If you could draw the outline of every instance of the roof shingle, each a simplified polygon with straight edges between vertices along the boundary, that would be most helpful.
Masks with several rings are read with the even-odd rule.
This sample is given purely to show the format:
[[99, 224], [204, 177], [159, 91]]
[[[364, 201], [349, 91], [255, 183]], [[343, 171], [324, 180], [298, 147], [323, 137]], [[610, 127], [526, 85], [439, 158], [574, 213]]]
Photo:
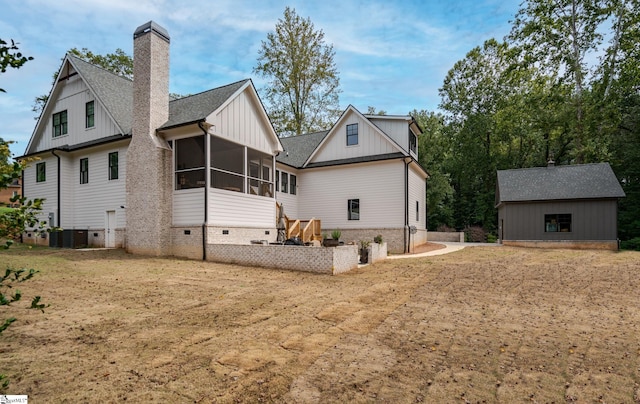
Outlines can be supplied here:
[[541, 167], [523, 169], [501, 170], [497, 171], [497, 204], [505, 202], [580, 199], [611, 198], [618, 198], [626, 196], [613, 171], [608, 163], [596, 163], [577, 165]]

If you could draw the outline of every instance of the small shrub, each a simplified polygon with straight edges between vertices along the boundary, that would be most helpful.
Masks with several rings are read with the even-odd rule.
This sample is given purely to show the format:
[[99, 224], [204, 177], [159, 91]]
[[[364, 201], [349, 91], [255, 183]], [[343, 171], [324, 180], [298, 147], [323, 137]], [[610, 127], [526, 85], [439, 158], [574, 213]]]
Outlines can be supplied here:
[[335, 229], [337, 230], [332, 231], [331, 236], [332, 234], [332, 239], [337, 240], [339, 240], [341, 236], [341, 231], [339, 229]]
[[378, 234], [380, 235], [375, 236], [374, 238], [374, 242], [378, 244], [381, 244], [383, 241], [382, 235]]
[[361, 240], [360, 243], [360, 248], [363, 249], [367, 249], [370, 245], [370, 241], [366, 240]]
[[476, 242], [483, 243], [487, 241], [486, 233], [482, 227], [478, 226], [469, 226], [464, 229], [465, 237], [465, 241], [472, 242]]
[[632, 239], [623, 241], [620, 242], [620, 248], [624, 250], [631, 250], [640, 251], [640, 237], [637, 237]]
[[441, 225], [437, 227], [436, 231], [441, 232], [456, 232], [456, 229], [448, 226], [446, 225]]
[[489, 233], [488, 235], [487, 233], [487, 243], [496, 243], [497, 241], [497, 236], [493, 234]]

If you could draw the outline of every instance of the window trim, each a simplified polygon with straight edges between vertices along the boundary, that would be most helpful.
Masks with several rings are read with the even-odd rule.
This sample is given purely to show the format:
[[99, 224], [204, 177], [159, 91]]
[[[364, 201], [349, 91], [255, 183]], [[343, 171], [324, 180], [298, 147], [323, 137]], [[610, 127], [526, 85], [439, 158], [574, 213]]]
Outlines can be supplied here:
[[412, 132], [410, 128], [409, 131], [409, 151], [412, 152], [417, 155], [418, 149], [418, 140], [417, 135]]
[[289, 193], [292, 195], [296, 195], [297, 181], [297, 176], [293, 174], [290, 174], [289, 177]]
[[353, 199], [349, 199], [348, 202], [348, 220], [359, 220], [360, 218], [360, 200], [359, 198], [355, 198]]
[[82, 158], [79, 160], [80, 164], [80, 184], [87, 184], [89, 181], [89, 159], [87, 158]]
[[[348, 147], [351, 146], [356, 146], [359, 144], [358, 131], [358, 123], [353, 123], [355, 124], [347, 124], [346, 127], [346, 144]], [[351, 142], [355, 137], [355, 143], [351, 143]]]
[[[108, 179], [111, 180], [115, 180], [119, 179], [119, 156], [117, 151], [115, 152], [110, 152], [108, 155]], [[113, 156], [115, 156], [115, 164], [112, 163], [114, 163], [112, 157]]]
[[46, 162], [41, 162], [36, 164], [36, 182], [46, 182]]
[[288, 193], [289, 191], [289, 175], [287, 172], [281, 171], [281, 176], [282, 174], [281, 181], [281, 192], [284, 193]]
[[547, 233], [572, 233], [572, 213], [565, 213], [563, 214], [544, 214], [544, 232]]
[[[56, 138], [68, 134], [68, 115], [67, 110], [63, 110], [52, 115], [52, 137]], [[58, 124], [56, 124], [56, 117], [58, 120]]]
[[95, 101], [93, 100], [88, 102], [85, 105], [85, 128], [87, 129], [94, 128], [95, 126]]

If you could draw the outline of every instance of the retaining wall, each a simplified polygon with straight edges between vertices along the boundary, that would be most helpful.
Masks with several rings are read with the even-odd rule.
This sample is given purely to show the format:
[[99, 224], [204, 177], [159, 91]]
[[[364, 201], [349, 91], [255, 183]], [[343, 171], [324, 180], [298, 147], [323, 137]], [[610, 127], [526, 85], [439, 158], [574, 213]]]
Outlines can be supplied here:
[[312, 247], [285, 245], [266, 245], [208, 244], [207, 249], [207, 260], [215, 262], [280, 269], [294, 270], [325, 274], [337, 274], [358, 268], [358, 248], [355, 244], [336, 247]]
[[427, 231], [427, 241], [432, 242], [438, 242], [436, 241], [445, 242], [465, 242], [465, 237], [464, 232], [441, 232]]

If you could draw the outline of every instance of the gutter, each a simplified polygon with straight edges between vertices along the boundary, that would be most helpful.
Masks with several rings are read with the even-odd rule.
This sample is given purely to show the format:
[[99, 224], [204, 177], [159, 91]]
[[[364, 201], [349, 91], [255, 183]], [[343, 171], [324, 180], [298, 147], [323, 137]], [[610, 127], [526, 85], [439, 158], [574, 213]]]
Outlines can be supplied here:
[[209, 153], [210, 147], [210, 141], [209, 137], [208, 130], [203, 127], [203, 123], [206, 121], [198, 121], [198, 127], [203, 131], [205, 138], [205, 179], [204, 202], [204, 218], [202, 226], [202, 260], [206, 261], [207, 257], [206, 250], [207, 241], [206, 236], [206, 232], [208, 220], [208, 191], [210, 186], [209, 181], [210, 175], [210, 167], [209, 169], [210, 161]]

